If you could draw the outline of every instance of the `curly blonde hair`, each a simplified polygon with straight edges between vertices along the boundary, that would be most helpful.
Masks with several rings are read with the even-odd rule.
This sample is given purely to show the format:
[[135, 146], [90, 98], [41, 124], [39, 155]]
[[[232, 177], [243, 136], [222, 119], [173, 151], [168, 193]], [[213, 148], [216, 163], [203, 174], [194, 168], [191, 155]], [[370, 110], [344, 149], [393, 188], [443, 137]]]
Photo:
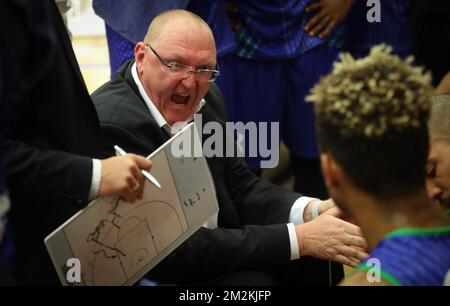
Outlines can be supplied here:
[[355, 59], [348, 53], [340, 54], [340, 62], [336, 63], [332, 72], [313, 87], [307, 100], [315, 103], [315, 112], [317, 118], [337, 128], [342, 136], [362, 136], [366, 138], [382, 137], [389, 133], [396, 132], [413, 127], [420, 128], [427, 124], [427, 120], [430, 108], [430, 98], [433, 90], [430, 73], [425, 73], [421, 67], [414, 67], [412, 56], [404, 60], [392, 54], [392, 47], [382, 44], [372, 48], [368, 56], [361, 59]]

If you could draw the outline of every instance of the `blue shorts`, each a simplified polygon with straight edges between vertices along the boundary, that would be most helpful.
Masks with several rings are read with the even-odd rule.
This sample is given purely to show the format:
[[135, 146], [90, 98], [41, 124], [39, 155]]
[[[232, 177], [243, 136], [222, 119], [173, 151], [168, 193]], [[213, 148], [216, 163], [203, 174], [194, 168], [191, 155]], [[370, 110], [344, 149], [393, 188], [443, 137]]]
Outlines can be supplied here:
[[[280, 140], [284, 141], [291, 153], [307, 158], [318, 158], [318, 152], [315, 135], [313, 105], [305, 101], [305, 96], [309, 94], [310, 88], [323, 76], [330, 72], [333, 63], [337, 58], [339, 53], [337, 49], [330, 47], [326, 44], [322, 44], [293, 59], [273, 60], [258, 60], [244, 59], [232, 54], [224, 56], [218, 59], [221, 75], [216, 81], [224, 96], [230, 121], [255, 122], [280, 122]], [[247, 164], [253, 169], [259, 169], [261, 157], [255, 158], [246, 158]]]

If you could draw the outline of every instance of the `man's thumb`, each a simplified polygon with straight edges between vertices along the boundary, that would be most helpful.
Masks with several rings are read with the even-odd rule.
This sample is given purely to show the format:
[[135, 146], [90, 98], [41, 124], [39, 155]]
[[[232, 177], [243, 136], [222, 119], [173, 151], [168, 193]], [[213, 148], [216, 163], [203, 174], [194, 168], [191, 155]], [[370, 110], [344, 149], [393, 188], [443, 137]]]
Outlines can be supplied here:
[[333, 208], [328, 209], [324, 214], [330, 215], [338, 218], [341, 218], [343, 215], [342, 211], [337, 207], [333, 207]]
[[139, 167], [140, 168], [148, 171], [151, 169], [152, 165], [152, 164], [151, 160], [149, 160], [141, 156], [135, 155], [133, 153], [132, 157], [133, 159]]

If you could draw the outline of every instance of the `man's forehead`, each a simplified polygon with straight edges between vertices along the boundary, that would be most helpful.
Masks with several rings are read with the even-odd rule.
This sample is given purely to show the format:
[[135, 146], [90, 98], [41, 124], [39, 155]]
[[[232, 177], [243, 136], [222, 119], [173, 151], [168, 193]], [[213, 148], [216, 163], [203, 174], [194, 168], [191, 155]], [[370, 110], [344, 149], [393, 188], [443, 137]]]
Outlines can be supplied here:
[[430, 128], [429, 131], [430, 138], [430, 142], [431, 144], [438, 143], [436, 144], [441, 144], [450, 148], [450, 133], [447, 131], [442, 130], [438, 129]]
[[196, 20], [186, 18], [182, 19], [174, 19], [166, 22], [158, 31], [157, 38], [164, 41], [164, 38], [171, 39], [179, 39], [177, 40], [186, 39], [193, 39], [191, 38], [206, 40], [204, 41], [209, 41], [213, 40], [212, 32], [207, 26]]
[[436, 140], [431, 142], [430, 144], [429, 159], [438, 160], [444, 159], [446, 160], [450, 160], [450, 144], [443, 141]]
[[179, 33], [172, 32], [160, 37], [152, 46], [158, 49], [158, 52], [162, 52], [166, 56], [172, 57], [172, 59], [185, 59], [189, 58], [198, 60], [202, 62], [201, 64], [214, 64], [216, 61], [216, 51], [214, 41], [207, 37], [199, 38], [201, 37], [192, 37], [192, 35], [179, 35]]

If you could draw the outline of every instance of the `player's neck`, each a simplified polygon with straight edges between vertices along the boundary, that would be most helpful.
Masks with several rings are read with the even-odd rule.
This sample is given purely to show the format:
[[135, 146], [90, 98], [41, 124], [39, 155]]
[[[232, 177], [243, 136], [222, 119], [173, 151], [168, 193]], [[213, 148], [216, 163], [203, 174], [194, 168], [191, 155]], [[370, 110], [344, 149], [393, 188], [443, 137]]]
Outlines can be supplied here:
[[367, 240], [369, 250], [372, 250], [378, 242], [382, 240], [388, 233], [401, 228], [429, 228], [450, 225], [449, 219], [436, 204], [431, 203], [424, 189], [414, 195], [398, 199], [389, 200], [382, 202], [373, 198], [367, 197], [353, 200], [352, 210], [352, 214]]

